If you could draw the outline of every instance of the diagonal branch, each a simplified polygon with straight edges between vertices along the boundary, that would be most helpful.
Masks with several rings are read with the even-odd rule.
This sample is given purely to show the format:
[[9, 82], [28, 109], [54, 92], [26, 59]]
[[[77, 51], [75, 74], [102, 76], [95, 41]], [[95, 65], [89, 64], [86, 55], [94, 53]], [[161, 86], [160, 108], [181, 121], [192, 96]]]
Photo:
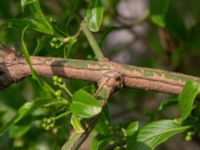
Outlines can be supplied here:
[[[38, 57], [32, 56], [31, 59], [32, 65], [35, 70], [38, 74], [42, 76], [49, 77], [54, 75], [63, 76], [61, 77], [97, 82], [104, 76], [106, 72], [116, 72], [122, 75], [123, 81], [123, 86], [130, 88], [137, 88], [147, 90], [151, 90], [155, 91], [168, 93], [173, 94], [178, 94], [181, 90], [186, 81], [191, 80], [198, 82], [200, 82], [200, 78], [183, 74], [166, 71], [155, 69], [125, 65], [110, 61], [99, 61], [101, 62], [84, 60], [68, 59], [57, 58], [49, 57]], [[31, 72], [28, 65], [23, 57], [18, 55], [13, 51], [0, 51], [0, 89], [5, 88], [14, 83], [23, 79], [31, 74]]]
[[[104, 76], [99, 80], [98, 84], [99, 87], [97, 91], [96, 92], [95, 96], [102, 104], [101, 108], [102, 107], [103, 108], [106, 106], [109, 96], [116, 90], [122, 87], [123, 79], [122, 81], [121, 74], [120, 74], [116, 72], [106, 72]], [[75, 150], [79, 149], [85, 140], [89, 135], [92, 130], [98, 122], [99, 118], [100, 118], [100, 114], [94, 117], [95, 118], [90, 119], [84, 133], [77, 133], [74, 130], [69, 138], [71, 140], [69, 143], [69, 140], [64, 144], [61, 150], [67, 150], [65, 149]]]

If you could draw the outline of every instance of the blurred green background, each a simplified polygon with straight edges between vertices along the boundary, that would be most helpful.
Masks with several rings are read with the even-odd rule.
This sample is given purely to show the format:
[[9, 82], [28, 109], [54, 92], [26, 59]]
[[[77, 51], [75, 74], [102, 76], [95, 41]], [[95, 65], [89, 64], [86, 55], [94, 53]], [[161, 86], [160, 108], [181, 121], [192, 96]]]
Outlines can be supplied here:
[[[94, 34], [106, 57], [114, 61], [121, 63], [180, 72], [192, 75], [199, 76], [200, 72], [199, 66], [200, 62], [199, 56], [200, 52], [200, 0], [195, 0], [191, 1], [185, 0], [181, 0], [171, 1], [168, 7], [160, 7], [159, 0], [150, 1], [146, 0], [103, 0], [103, 5], [105, 9], [103, 23], [100, 31]], [[81, 20], [85, 15], [88, 5], [88, 0], [42, 0], [40, 2], [43, 12], [56, 31], [54, 35], [45, 35], [39, 32], [29, 31], [26, 35], [25, 41], [30, 52], [30, 54], [34, 54], [40, 56], [63, 57], [66, 47], [62, 46], [56, 49], [50, 45], [52, 38], [57, 37], [66, 37], [75, 34], [79, 27]], [[113, 125], [126, 124], [134, 120], [145, 122], [163, 118], [174, 118], [179, 116], [177, 105], [173, 105], [164, 109], [159, 110], [159, 107], [163, 102], [173, 100], [175, 96], [161, 93], [132, 89], [123, 89], [113, 94], [110, 98], [108, 110], [110, 114], [111, 121]], [[41, 110], [39, 109], [18, 123], [25, 127], [20, 129], [20, 133], [16, 133], [18, 130], [14, 127], [7, 133], [0, 137], [0, 150], [20, 149], [31, 150], [41, 150], [58, 149], [63, 143], [69, 133], [70, 127], [67, 125], [68, 119], [62, 119], [56, 124], [56, 128], [50, 132], [41, 129], [40, 124], [40, 120], [45, 116], [51, 116], [54, 110]], [[21, 105], [44, 94], [32, 78], [28, 77], [27, 79], [15, 84], [8, 88], [0, 91], [0, 127], [9, 122]], [[23, 28], [11, 22], [11, 19], [31, 18], [30, 10], [26, 9], [22, 12], [19, 0], [0, 0], [0, 42], [10, 47], [15, 47], [19, 52], [20, 44], [21, 32]], [[82, 34], [78, 37], [78, 41], [71, 48], [67, 48], [67, 58], [90, 59], [94, 61], [95, 57], [84, 35]], [[174, 137], [166, 143], [161, 145], [158, 149], [175, 150], [180, 149], [184, 150], [199, 149], [198, 138], [188, 143], [181, 141], [181, 137]], [[93, 84], [88, 82], [71, 80], [65, 79], [66, 83], [72, 93], [81, 88]], [[85, 143], [81, 149], [88, 149], [88, 143]], [[52, 79], [44, 79], [52, 86]], [[40, 42], [40, 48], [34, 53], [35, 48]], [[165, 15], [159, 16], [160, 11]], [[166, 4], [169, 1], [165, 0]]]

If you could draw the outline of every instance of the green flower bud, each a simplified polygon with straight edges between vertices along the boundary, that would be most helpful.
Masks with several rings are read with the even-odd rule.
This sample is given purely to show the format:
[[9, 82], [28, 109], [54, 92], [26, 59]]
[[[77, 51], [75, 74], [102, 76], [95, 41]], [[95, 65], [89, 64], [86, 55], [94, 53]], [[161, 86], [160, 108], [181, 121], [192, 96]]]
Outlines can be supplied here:
[[48, 131], [50, 128], [49, 126], [45, 126], [47, 127], [44, 129]]
[[62, 78], [60, 76], [58, 79], [58, 83], [63, 83], [64, 82]]
[[57, 96], [56, 99], [61, 100], [63, 98], [61, 96]]
[[41, 123], [41, 126], [44, 130], [46, 128], [46, 124], [45, 123]]
[[50, 118], [47, 120], [47, 124], [50, 124], [51, 123], [51, 119]]
[[53, 128], [55, 124], [53, 123], [52, 123], [48, 126], [51, 128]]
[[192, 139], [192, 137], [187, 135], [185, 138], [185, 141], [191, 141]]
[[113, 149], [115, 150], [119, 150], [122, 149], [118, 146], [117, 146]]
[[43, 118], [42, 122], [45, 123], [47, 122], [48, 118]]
[[187, 132], [188, 137], [189, 136], [192, 136], [193, 134], [193, 132], [191, 131], [189, 132]]
[[58, 85], [58, 82], [57, 81], [53, 81], [54, 86], [55, 85]]
[[62, 95], [62, 91], [61, 90], [57, 90], [54, 94], [56, 94], [54, 95], [58, 97]]
[[53, 81], [57, 81], [58, 80], [58, 76], [54, 76], [52, 77]]
[[61, 47], [64, 43], [63, 42], [63, 38], [58, 37], [54, 37], [51, 41], [50, 45], [55, 48], [57, 48]]

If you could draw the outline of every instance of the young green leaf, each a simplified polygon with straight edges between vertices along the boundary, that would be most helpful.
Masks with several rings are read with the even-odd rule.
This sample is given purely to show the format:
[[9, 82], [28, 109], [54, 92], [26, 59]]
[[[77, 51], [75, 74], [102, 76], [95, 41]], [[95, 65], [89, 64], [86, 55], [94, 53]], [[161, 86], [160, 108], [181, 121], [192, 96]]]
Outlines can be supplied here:
[[[172, 120], [160, 120], [162, 121], [158, 121], [152, 122], [146, 125], [140, 129], [137, 135], [135, 145], [132, 145], [133, 150], [135, 148], [135, 150], [138, 150], [138, 148], [136, 149], [138, 146], [138, 143], [140, 143], [139, 145], [142, 145], [150, 148], [153, 149], [158, 145], [165, 141], [169, 138], [175, 135], [184, 131], [190, 127], [191, 126], [182, 126], [180, 122]], [[133, 144], [130, 139], [130, 143], [127, 144], [129, 148], [131, 145], [129, 145], [129, 144]]]
[[32, 3], [29, 5], [28, 5], [34, 18], [34, 19], [31, 20], [32, 24], [36, 26], [39, 31], [45, 33], [49, 34], [53, 34], [54, 32], [54, 31], [52, 27], [45, 17], [41, 9], [40, 5], [38, 1], [37, 1], [33, 3]]
[[80, 90], [78, 91], [74, 94], [72, 98], [72, 102], [70, 106], [70, 109], [73, 114], [78, 116], [82, 118], [90, 118], [100, 113], [102, 109], [100, 103], [91, 95], [87, 92], [83, 90]]
[[24, 41], [25, 30], [26, 31], [28, 27], [27, 25], [23, 30], [22, 32], [21, 39], [21, 51], [25, 58], [27, 62], [32, 73], [32, 78], [36, 80], [42, 89], [48, 93], [54, 93], [54, 91], [50, 85], [47, 84], [49, 83], [47, 83], [41, 78], [40, 78], [34, 70], [31, 63], [29, 52]]
[[48, 41], [44, 38], [46, 37], [41, 37], [43, 38], [38, 38], [37, 40], [37, 44], [35, 49], [33, 53], [33, 55], [37, 55], [41, 50], [43, 47], [47, 42]]
[[68, 58], [70, 54], [72, 47], [77, 41], [76, 39], [70, 39], [66, 45], [64, 49], [64, 58]]
[[187, 81], [182, 91], [179, 95], [178, 97], [179, 101], [179, 107], [181, 115], [183, 120], [187, 118], [190, 114], [191, 113], [194, 101], [197, 95], [200, 91], [200, 84], [196, 82], [192, 81]]
[[10, 137], [16, 138], [19, 137], [23, 136], [30, 128], [31, 127], [30, 124], [28, 125], [19, 125], [21, 126], [15, 125], [10, 127], [9, 133]]
[[84, 131], [83, 127], [82, 127], [81, 123], [78, 118], [77, 116], [73, 115], [71, 117], [71, 123], [77, 133], [83, 133]]
[[53, 34], [54, 32], [53, 28], [47, 20], [44, 15], [42, 11], [38, 0], [21, 0], [21, 5], [23, 10], [26, 5], [30, 10], [32, 15], [33, 15], [33, 19], [22, 19], [21, 21], [21, 19], [16, 22], [18, 23], [16, 23], [13, 21], [8, 24], [14, 24], [11, 26], [19, 26], [17, 27], [23, 26], [23, 28], [25, 24], [29, 24], [29, 29], [35, 30], [46, 34]]
[[89, 149], [94, 150], [100, 150], [105, 149], [106, 145], [108, 144], [109, 140], [112, 140], [110, 139], [112, 138], [108, 137], [102, 135], [98, 135], [94, 137], [91, 144], [91, 148]]
[[25, 58], [28, 64], [30, 69], [31, 69], [32, 74], [33, 78], [35, 76], [35, 72], [34, 71], [30, 60], [30, 56], [25, 43], [24, 40], [24, 36], [26, 31], [28, 27], [27, 25], [22, 31], [21, 38], [21, 51]]
[[26, 103], [18, 109], [18, 111], [14, 118], [9, 122], [3, 126], [0, 130], [0, 135], [1, 135], [5, 132], [12, 126], [19, 122], [21, 120], [26, 116], [31, 113], [38, 108], [39, 108], [52, 101], [54, 100], [51, 98], [38, 98], [40, 99], [36, 99]]
[[27, 5], [35, 2], [39, 0], [21, 0], [22, 11], [23, 9], [24, 11], [25, 6]]
[[88, 27], [91, 31], [95, 32], [99, 31], [99, 29], [102, 23], [103, 19], [104, 8], [103, 8], [101, 0], [90, 0], [89, 8], [87, 10], [87, 21], [88, 21], [87, 23]]
[[170, 0], [150, 0], [149, 4], [150, 10], [150, 15], [152, 22], [153, 22], [158, 25], [162, 27], [166, 26], [165, 25], [165, 16], [168, 9], [169, 3], [170, 5]]
[[134, 134], [135, 133], [136, 133], [139, 127], [139, 122], [137, 121], [133, 121], [135, 122], [130, 123], [127, 128], [126, 130], [127, 136], [133, 136]]
[[111, 123], [110, 124], [110, 119], [108, 115], [107, 116], [107, 111], [109, 110], [104, 109], [100, 115], [97, 123], [94, 128], [95, 132], [96, 132], [101, 135], [107, 136], [112, 134], [112, 132], [109, 128], [109, 127]]

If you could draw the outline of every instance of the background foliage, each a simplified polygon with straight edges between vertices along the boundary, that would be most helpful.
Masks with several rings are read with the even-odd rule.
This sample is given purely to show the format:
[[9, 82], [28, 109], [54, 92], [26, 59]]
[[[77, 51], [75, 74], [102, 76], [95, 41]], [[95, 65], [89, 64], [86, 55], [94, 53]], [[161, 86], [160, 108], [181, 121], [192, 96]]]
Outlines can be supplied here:
[[[85, 17], [87, 25], [86, 30], [94, 35], [105, 56], [116, 61], [133, 65], [157, 68], [190, 74], [198, 76], [200, 72], [198, 68], [200, 48], [200, 31], [199, 27], [200, 19], [200, 2], [197, 0], [191, 2], [184, 0], [134, 0], [130, 1], [120, 0], [45, 0], [41, 1], [35, 0], [0, 0], [0, 41], [9, 47], [13, 46], [24, 55], [31, 68], [31, 62], [28, 55], [97, 60], [92, 50], [98, 47], [91, 44], [91, 39], [88, 43], [86, 32], [82, 33], [79, 29]], [[192, 146], [196, 146], [195, 141], [198, 142], [199, 130], [199, 102], [193, 102], [200, 89], [199, 83], [188, 81], [185, 86], [183, 91], [178, 97], [170, 95], [140, 90], [130, 89], [122, 89], [109, 98], [109, 105], [104, 109], [102, 109], [99, 101], [93, 96], [97, 87], [95, 84], [83, 81], [78, 81], [65, 79], [55, 76], [52, 78], [48, 78], [39, 77], [32, 69], [32, 76], [0, 92], [0, 131], [1, 135], [0, 140], [0, 148], [5, 150], [10, 149], [39, 149], [43, 150], [48, 149], [60, 149], [65, 142], [68, 149], [74, 138], [69, 138], [73, 128], [75, 133], [80, 134], [84, 132], [85, 124], [89, 119], [99, 114], [99, 121], [88, 138], [89, 144], [83, 144], [82, 148], [90, 146], [91, 149], [153, 149], [166, 140], [176, 134], [183, 132], [183, 137], [186, 141], [190, 141], [194, 137]], [[170, 143], [162, 144], [157, 148], [164, 149], [173, 149]], [[176, 138], [177, 147], [181, 147]]]

